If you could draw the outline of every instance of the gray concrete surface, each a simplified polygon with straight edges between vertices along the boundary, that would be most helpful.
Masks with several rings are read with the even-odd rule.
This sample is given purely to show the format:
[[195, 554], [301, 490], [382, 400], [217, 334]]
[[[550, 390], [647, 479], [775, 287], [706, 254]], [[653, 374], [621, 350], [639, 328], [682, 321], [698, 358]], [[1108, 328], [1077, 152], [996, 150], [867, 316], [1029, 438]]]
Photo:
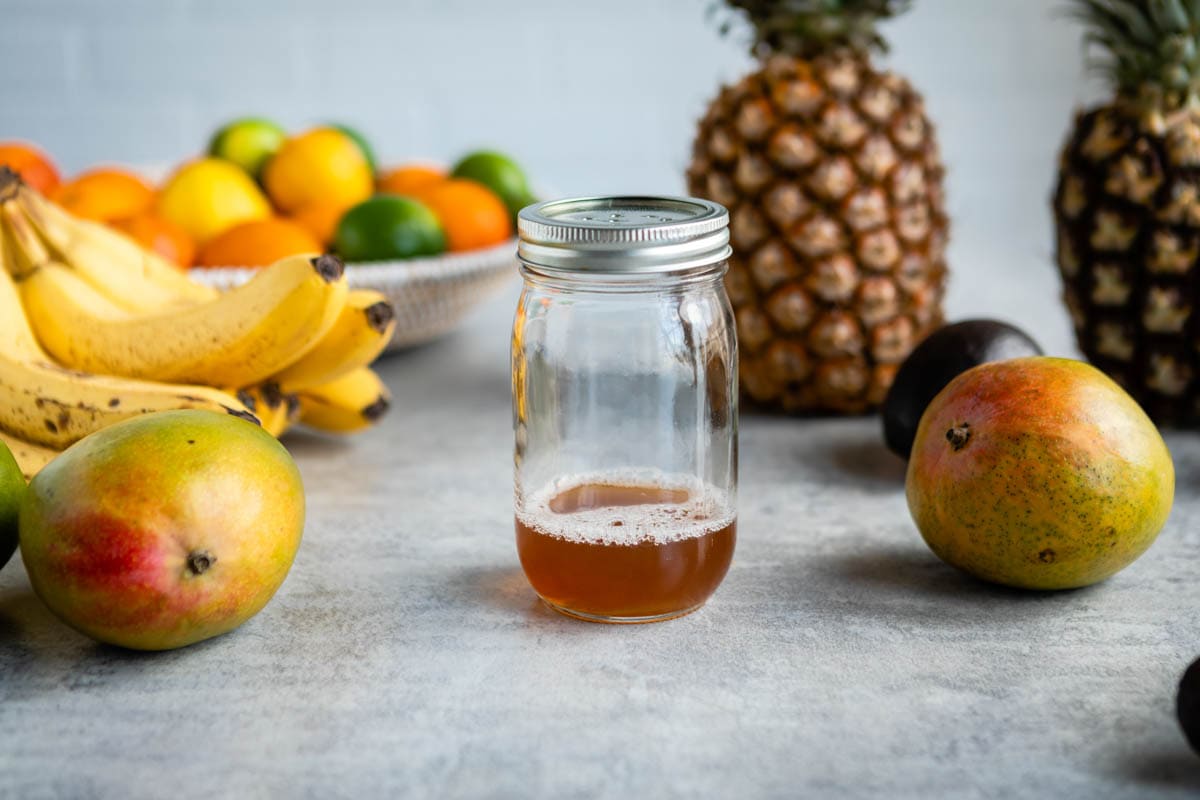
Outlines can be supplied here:
[[[743, 418], [740, 538], [734, 567], [709, 607], [685, 619], [639, 627], [595, 626], [560, 617], [541, 606], [521, 576], [512, 540], [507, 331], [512, 298], [503, 296], [453, 338], [385, 361], [381, 369], [396, 393], [396, 410], [378, 431], [348, 442], [297, 434], [289, 439], [310, 491], [310, 520], [297, 564], [274, 602], [239, 631], [177, 652], [142, 655], [93, 644], [56, 622], [32, 595], [19, 561], [0, 571], [0, 798], [24, 798], [725, 797], [1166, 798], [1200, 794], [1200, 759], [1189, 753], [1173, 719], [1174, 684], [1199, 651], [1200, 443], [1194, 434], [1171, 434], [1179, 481], [1178, 503], [1160, 540], [1141, 561], [1103, 585], [1066, 594], [1022, 594], [978, 584], [939, 563], [922, 544], [905, 511], [901, 464], [881, 448], [875, 419], [801, 421], [755, 417]], [[1058, 324], [1054, 298], [1044, 295], [1032, 309]], [[991, 302], [1015, 308], [1020, 298], [997, 289]]]

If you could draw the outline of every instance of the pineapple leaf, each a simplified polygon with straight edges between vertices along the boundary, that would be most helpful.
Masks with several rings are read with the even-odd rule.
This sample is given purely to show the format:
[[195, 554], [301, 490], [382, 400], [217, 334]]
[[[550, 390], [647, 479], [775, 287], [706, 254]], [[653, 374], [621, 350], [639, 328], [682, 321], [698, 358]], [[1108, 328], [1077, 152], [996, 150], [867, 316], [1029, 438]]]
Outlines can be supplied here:
[[1158, 113], [1200, 105], [1200, 0], [1072, 0], [1068, 13], [1086, 25], [1084, 44], [1090, 66], [1108, 77], [1119, 96], [1141, 110]]
[[[754, 30], [752, 53], [761, 56], [782, 53], [805, 57], [811, 57], [825, 53], [848, 49], [864, 55], [872, 51], [886, 51], [887, 46], [877, 29], [878, 23], [909, 10], [913, 0], [725, 0], [728, 6], [740, 15]], [[733, 28], [727, 20], [719, 26], [723, 35]]]

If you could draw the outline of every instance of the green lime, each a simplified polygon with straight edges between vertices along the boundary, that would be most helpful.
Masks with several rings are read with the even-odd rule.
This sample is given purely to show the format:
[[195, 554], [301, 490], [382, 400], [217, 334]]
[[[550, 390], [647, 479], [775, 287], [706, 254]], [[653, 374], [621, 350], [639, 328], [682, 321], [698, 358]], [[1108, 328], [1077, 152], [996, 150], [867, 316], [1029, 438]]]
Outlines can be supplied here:
[[482, 184], [498, 195], [504, 202], [510, 213], [515, 217], [520, 209], [536, 201], [528, 185], [527, 179], [523, 171], [513, 160], [502, 154], [492, 151], [477, 151], [466, 156], [456, 164], [452, 171], [452, 177], [470, 179]]
[[270, 120], [249, 117], [232, 121], [221, 128], [215, 133], [210, 143], [208, 152], [212, 156], [231, 161], [253, 177], [257, 178], [266, 162], [280, 149], [287, 137], [283, 128]]
[[22, 472], [10, 450], [4, 443], [0, 441], [0, 567], [4, 566], [15, 552], [18, 542], [18, 519], [21, 502], [26, 490], [26, 483]]
[[335, 248], [344, 260], [353, 262], [400, 259], [441, 254], [446, 248], [446, 237], [438, 219], [428, 207], [413, 199], [396, 195], [380, 194], [362, 202], [348, 210], [339, 222], [335, 236]]
[[329, 123], [328, 126], [343, 133], [355, 142], [368, 164], [372, 175], [378, 174], [377, 166], [377, 162], [374, 151], [372, 147], [367, 140], [359, 131], [352, 127], [344, 124], [336, 123]]

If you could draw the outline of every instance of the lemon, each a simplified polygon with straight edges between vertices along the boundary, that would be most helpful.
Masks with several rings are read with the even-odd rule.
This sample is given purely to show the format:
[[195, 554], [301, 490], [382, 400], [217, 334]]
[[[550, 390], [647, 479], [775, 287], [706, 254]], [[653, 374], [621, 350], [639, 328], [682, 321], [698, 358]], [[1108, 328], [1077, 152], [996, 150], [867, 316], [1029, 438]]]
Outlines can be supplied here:
[[180, 226], [199, 243], [203, 243], [239, 223], [271, 217], [271, 207], [252, 179], [243, 170], [226, 160], [214, 158], [202, 158], [184, 165], [171, 177], [159, 193], [157, 208], [160, 215]]
[[20, 505], [26, 490], [26, 485], [22, 472], [10, 450], [4, 443], [0, 441], [0, 567], [4, 566], [15, 552], [18, 541], [18, 518]]
[[369, 197], [373, 189], [373, 175], [366, 158], [356, 141], [341, 131], [327, 127], [319, 127], [288, 140], [274, 157], [267, 163], [263, 173], [263, 181], [268, 194], [277, 207], [287, 213], [293, 213], [317, 201], [348, 207]]
[[336, 251], [347, 261], [370, 261], [407, 258], [440, 254], [446, 247], [446, 237], [441, 225], [432, 211], [422, 203], [410, 198], [391, 195], [378, 195], [351, 208], [342, 218], [337, 228], [335, 239]]
[[266, 162], [281, 148], [288, 134], [278, 124], [263, 118], [248, 117], [235, 120], [222, 127], [214, 134], [208, 149], [209, 155], [227, 160], [239, 166], [251, 176], [257, 178]]

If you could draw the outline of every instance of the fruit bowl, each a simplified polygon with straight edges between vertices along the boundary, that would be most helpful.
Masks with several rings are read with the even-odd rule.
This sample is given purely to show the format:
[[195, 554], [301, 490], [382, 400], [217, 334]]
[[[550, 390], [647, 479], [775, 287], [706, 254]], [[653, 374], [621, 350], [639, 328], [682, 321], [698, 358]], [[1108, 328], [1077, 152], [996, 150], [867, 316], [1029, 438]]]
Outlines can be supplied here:
[[[453, 330], [470, 310], [492, 295], [514, 275], [516, 264], [516, 239], [492, 247], [425, 258], [347, 264], [347, 274], [351, 287], [377, 290], [386, 295], [395, 308], [397, 323], [387, 353], [433, 340]], [[220, 289], [228, 289], [246, 282], [258, 272], [258, 268], [231, 267], [195, 268], [188, 272], [193, 279]]]

